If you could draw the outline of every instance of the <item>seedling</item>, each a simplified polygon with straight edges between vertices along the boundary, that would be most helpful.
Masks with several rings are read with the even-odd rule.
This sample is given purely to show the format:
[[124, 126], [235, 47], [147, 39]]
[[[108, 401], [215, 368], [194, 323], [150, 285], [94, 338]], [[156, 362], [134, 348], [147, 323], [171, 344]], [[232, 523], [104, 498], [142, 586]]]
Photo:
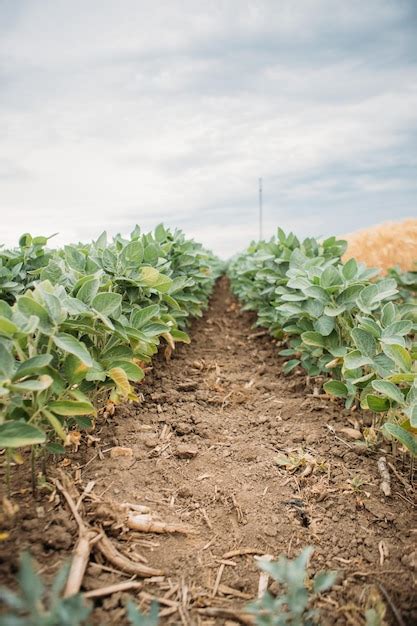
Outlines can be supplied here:
[[262, 570], [267, 573], [279, 584], [282, 590], [276, 597], [267, 591], [261, 598], [249, 605], [248, 609], [250, 613], [256, 616], [256, 626], [311, 626], [316, 623], [320, 613], [311, 606], [317, 595], [330, 589], [336, 580], [338, 572], [330, 571], [324, 571], [317, 574], [310, 580], [307, 570], [308, 564], [313, 551], [313, 547], [306, 547], [299, 556], [292, 560], [282, 556], [276, 561], [259, 560], [259, 565]]

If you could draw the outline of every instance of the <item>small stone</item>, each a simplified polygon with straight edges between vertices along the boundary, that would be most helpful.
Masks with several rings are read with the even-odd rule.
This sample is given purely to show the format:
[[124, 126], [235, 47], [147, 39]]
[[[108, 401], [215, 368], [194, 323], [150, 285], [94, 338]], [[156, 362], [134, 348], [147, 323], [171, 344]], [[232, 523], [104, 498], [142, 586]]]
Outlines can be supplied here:
[[175, 452], [175, 456], [179, 458], [185, 459], [189, 459], [193, 458], [198, 454], [198, 450], [197, 446], [190, 444], [179, 444]]

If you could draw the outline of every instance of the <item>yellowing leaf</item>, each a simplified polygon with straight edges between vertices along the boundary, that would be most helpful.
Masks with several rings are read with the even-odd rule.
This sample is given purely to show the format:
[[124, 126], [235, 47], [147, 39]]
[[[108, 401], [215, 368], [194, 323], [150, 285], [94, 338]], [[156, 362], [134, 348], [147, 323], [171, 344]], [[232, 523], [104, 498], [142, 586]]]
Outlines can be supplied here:
[[108, 375], [115, 383], [117, 387], [117, 391], [126, 398], [127, 398], [131, 390], [130, 384], [126, 372], [120, 367], [116, 367], [108, 370]]

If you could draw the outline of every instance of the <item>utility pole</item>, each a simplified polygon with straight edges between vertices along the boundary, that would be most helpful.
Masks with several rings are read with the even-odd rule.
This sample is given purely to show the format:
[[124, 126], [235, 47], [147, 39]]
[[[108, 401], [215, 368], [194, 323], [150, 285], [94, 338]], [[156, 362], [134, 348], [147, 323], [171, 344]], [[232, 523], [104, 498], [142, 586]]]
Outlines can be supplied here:
[[259, 178], [259, 240], [262, 240], [263, 236], [263, 199], [262, 195], [263, 191], [262, 186], [262, 178]]

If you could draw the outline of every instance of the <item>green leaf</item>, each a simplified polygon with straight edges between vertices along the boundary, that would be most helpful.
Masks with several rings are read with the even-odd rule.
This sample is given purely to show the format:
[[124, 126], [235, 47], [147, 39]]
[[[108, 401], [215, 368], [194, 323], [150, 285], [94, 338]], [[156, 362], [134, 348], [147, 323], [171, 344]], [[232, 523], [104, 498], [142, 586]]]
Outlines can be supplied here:
[[393, 302], [389, 302], [384, 305], [382, 309], [381, 320], [384, 327], [386, 327], [390, 324], [394, 322], [396, 314], [396, 311], [395, 306]]
[[372, 365], [372, 359], [366, 356], [363, 356], [359, 350], [353, 350], [347, 354], [344, 358], [344, 365], [345, 369], [350, 370], [356, 369], [368, 365]]
[[126, 372], [128, 379], [134, 382], [140, 382], [144, 378], [145, 374], [142, 368], [130, 361], [118, 360], [119, 361], [112, 362], [111, 365], [112, 368], [121, 368]]
[[320, 333], [311, 331], [307, 331], [303, 333], [302, 332], [301, 338], [303, 342], [307, 345], [311, 346], [324, 347], [325, 345], [324, 339]]
[[292, 371], [300, 364], [300, 360], [298, 359], [291, 359], [284, 364], [282, 369], [283, 369], [284, 374], [288, 374]]
[[358, 270], [358, 266], [356, 260], [353, 258], [351, 258], [343, 265], [342, 272], [344, 278], [349, 281], [353, 279], [357, 274]]
[[408, 320], [402, 320], [400, 321], [394, 322], [390, 324], [384, 329], [382, 333], [382, 337], [399, 335], [402, 336], [406, 335], [410, 333], [413, 327], [413, 323]]
[[17, 368], [16, 372], [13, 379], [16, 380], [23, 378], [27, 376], [31, 376], [42, 373], [45, 373], [45, 368], [51, 364], [52, 358], [52, 354], [41, 354], [28, 359], [20, 363]]
[[359, 350], [362, 354], [371, 358], [376, 354], [377, 349], [377, 345], [374, 337], [368, 332], [359, 328], [353, 328], [351, 332], [352, 338], [355, 344]]
[[53, 337], [53, 340], [56, 346], [65, 352], [72, 354], [76, 356], [88, 367], [92, 367], [93, 363], [92, 358], [84, 344], [71, 335], [66, 333], [61, 333]]
[[417, 456], [417, 440], [416, 436], [406, 430], [397, 424], [387, 422], [383, 425], [382, 430], [384, 433], [398, 440], [401, 444], [405, 446], [413, 456]]
[[363, 284], [356, 284], [348, 287], [339, 294], [336, 299], [337, 304], [342, 305], [347, 305], [356, 303], [357, 298], [363, 289]]
[[374, 389], [388, 398], [397, 402], [401, 404], [404, 402], [404, 396], [400, 389], [396, 385], [391, 382], [384, 380], [374, 380], [371, 384]]
[[65, 447], [62, 446], [62, 445], [55, 442], [51, 442], [47, 444], [46, 449], [52, 454], [62, 455], [66, 453]]
[[9, 351], [0, 343], [0, 375], [7, 379], [11, 379], [14, 373], [15, 367], [15, 360]]
[[410, 424], [412, 428], [417, 429], [417, 403], [416, 403], [407, 410], [407, 415], [409, 416]]
[[326, 290], [321, 287], [317, 286], [312, 286], [305, 289], [305, 294], [312, 298], [316, 299], [322, 303], [325, 304], [329, 303], [330, 299], [329, 295], [327, 294]]
[[348, 396], [348, 389], [346, 385], [340, 381], [334, 380], [326, 382], [323, 386], [325, 392], [336, 397], [340, 397], [344, 398]]
[[412, 359], [410, 354], [404, 347], [397, 344], [391, 345], [383, 345], [382, 347], [385, 354], [396, 363], [400, 370], [404, 372], [410, 372], [412, 365]]
[[46, 438], [45, 434], [33, 425], [20, 421], [7, 421], [0, 425], [0, 448], [17, 448], [29, 445], [41, 444], [45, 442]]
[[77, 293], [77, 298], [86, 304], [90, 305], [94, 299], [97, 293], [100, 286], [100, 280], [97, 278], [92, 278], [87, 280], [82, 284]]
[[93, 422], [90, 417], [84, 416], [75, 416], [74, 420], [79, 428], [82, 429], [87, 429], [92, 427], [93, 423]]
[[128, 243], [123, 250], [121, 256], [122, 260], [127, 264], [132, 264], [138, 266], [141, 264], [144, 258], [144, 250], [142, 242], [139, 240], [135, 240]]
[[335, 327], [335, 321], [334, 317], [332, 317], [325, 315], [320, 316], [314, 323], [314, 327], [317, 332], [324, 336], [329, 336], [332, 331]]
[[85, 267], [85, 262], [86, 260], [84, 255], [74, 246], [66, 245], [68, 246], [64, 246], [65, 259], [70, 268], [81, 273], [84, 273]]
[[67, 438], [67, 434], [58, 418], [48, 410], [44, 408], [42, 411], [54, 430], [61, 439], [65, 443]]
[[13, 336], [19, 330], [17, 325], [12, 322], [12, 321], [5, 317], [1, 316], [0, 317], [0, 334], [9, 337]]
[[50, 320], [48, 312], [44, 307], [32, 298], [28, 296], [24, 295], [18, 297], [17, 302], [17, 308], [26, 318], [30, 318], [32, 316], [36, 316], [39, 320], [39, 327], [42, 333], [47, 334], [51, 334], [53, 327]]
[[110, 316], [114, 315], [121, 305], [122, 301], [122, 297], [120, 294], [111, 292], [101, 292], [96, 295], [92, 301], [91, 306], [103, 315]]
[[191, 339], [187, 333], [178, 329], [174, 328], [170, 330], [170, 333], [175, 342], [179, 342], [189, 344], [191, 343]]
[[10, 386], [10, 390], [14, 392], [25, 393], [35, 392], [39, 392], [43, 391], [51, 386], [54, 380], [48, 375], [44, 375], [37, 379], [27, 379], [22, 382], [17, 382], [11, 385]]
[[387, 379], [391, 382], [398, 384], [403, 383], [413, 383], [417, 378], [417, 372], [413, 373], [395, 373], [387, 376]]
[[94, 406], [89, 402], [78, 401], [72, 400], [64, 400], [60, 401], [49, 402], [48, 409], [54, 413], [61, 416], [74, 416], [95, 414], [96, 412]]
[[368, 394], [366, 397], [367, 404], [369, 409], [375, 412], [385, 412], [390, 408], [390, 404], [388, 398], [382, 398], [378, 396], [372, 394]]
[[339, 304], [341, 305], [328, 305], [324, 308], [324, 312], [327, 316], [336, 317], [340, 315], [346, 310], [346, 306], [343, 304]]
[[139, 329], [151, 320], [159, 317], [160, 309], [159, 305], [155, 304], [146, 307], [140, 308], [136, 308], [132, 311], [131, 318], [131, 323], [135, 328]]
[[160, 243], [166, 239], [167, 233], [163, 225], [164, 224], [160, 224], [155, 228], [154, 235], [155, 233], [155, 238], [158, 243]]
[[159, 255], [159, 246], [158, 246], [154, 244], [149, 244], [149, 245], [145, 247], [144, 254], [144, 261], [147, 263], [153, 264], [157, 262]]
[[313, 582], [313, 593], [321, 593], [328, 590], [333, 586], [336, 581], [338, 576], [338, 572], [334, 571], [322, 571], [315, 575]]
[[320, 284], [325, 290], [335, 285], [340, 285], [342, 282], [342, 278], [337, 270], [334, 266], [330, 265], [323, 272], [320, 278]]

